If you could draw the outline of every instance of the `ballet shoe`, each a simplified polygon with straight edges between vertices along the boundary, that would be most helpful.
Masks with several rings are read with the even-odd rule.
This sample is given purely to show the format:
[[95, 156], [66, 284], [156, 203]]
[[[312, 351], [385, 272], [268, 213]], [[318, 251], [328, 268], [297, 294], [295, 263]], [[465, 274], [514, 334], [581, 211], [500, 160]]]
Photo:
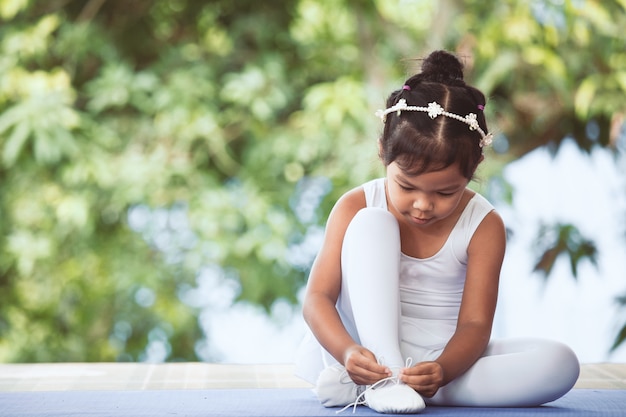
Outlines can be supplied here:
[[422, 397], [413, 389], [399, 380], [397, 376], [392, 376], [379, 381], [368, 387], [356, 397], [354, 401], [337, 412], [340, 413], [352, 407], [355, 413], [357, 406], [364, 405], [379, 413], [388, 414], [413, 414], [418, 413], [425, 409], [425, 403]]
[[341, 407], [354, 404], [365, 388], [356, 384], [352, 381], [344, 367], [340, 365], [336, 365], [325, 368], [320, 374], [314, 390], [321, 404], [325, 407]]
[[425, 409], [425, 403], [422, 397], [413, 389], [407, 385], [401, 382], [395, 376], [381, 381], [379, 385], [374, 385], [365, 390], [363, 394], [364, 404], [378, 413], [393, 414], [409, 414], [418, 413]]

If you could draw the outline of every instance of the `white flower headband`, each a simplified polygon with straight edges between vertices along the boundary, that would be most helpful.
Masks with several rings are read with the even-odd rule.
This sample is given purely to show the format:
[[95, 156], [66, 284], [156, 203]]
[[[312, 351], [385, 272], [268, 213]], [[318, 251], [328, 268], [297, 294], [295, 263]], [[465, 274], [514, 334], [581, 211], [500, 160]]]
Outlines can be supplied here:
[[471, 113], [464, 117], [456, 114], [445, 111], [437, 102], [432, 102], [428, 104], [428, 107], [408, 106], [405, 99], [400, 99], [397, 104], [384, 110], [378, 110], [375, 114], [385, 123], [387, 114], [395, 112], [399, 115], [403, 111], [416, 111], [428, 113], [429, 117], [433, 119], [440, 115], [452, 118], [467, 124], [471, 131], [475, 130], [479, 132], [481, 136], [480, 147], [489, 146], [493, 140], [493, 134], [484, 132], [478, 123], [476, 114]]

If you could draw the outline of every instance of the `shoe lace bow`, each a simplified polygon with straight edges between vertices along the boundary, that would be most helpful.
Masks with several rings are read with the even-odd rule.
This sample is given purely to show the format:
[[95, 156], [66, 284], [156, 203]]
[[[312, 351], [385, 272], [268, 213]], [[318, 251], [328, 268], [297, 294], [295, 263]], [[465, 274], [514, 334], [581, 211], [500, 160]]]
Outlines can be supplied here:
[[[366, 405], [365, 396], [366, 392], [377, 388], [385, 385], [388, 383], [399, 384], [401, 381], [397, 375], [394, 375], [384, 378], [369, 386], [359, 394], [353, 403], [347, 405], [341, 409], [335, 412], [339, 414], [350, 408], [353, 408], [353, 413], [355, 413], [358, 406], [361, 405]], [[406, 368], [410, 367], [412, 363], [412, 358], [407, 358], [405, 365]]]

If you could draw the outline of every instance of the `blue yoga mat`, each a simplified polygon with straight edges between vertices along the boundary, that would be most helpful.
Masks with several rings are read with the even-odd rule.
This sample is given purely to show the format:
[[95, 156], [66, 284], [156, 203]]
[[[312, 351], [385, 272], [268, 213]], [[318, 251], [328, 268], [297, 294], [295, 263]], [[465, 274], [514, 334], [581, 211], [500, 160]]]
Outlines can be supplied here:
[[[225, 390], [102, 391], [11, 392], [0, 392], [0, 417], [166, 417], [208, 417], [258, 416], [263, 417], [299, 417], [336, 416], [337, 408], [326, 409], [320, 405], [309, 389], [229, 389]], [[428, 407], [420, 414], [425, 415], [462, 417], [471, 416], [542, 416], [551, 417], [626, 416], [626, 390], [603, 390], [575, 389], [559, 400], [539, 407], [527, 408], [476, 408], [454, 407]], [[354, 414], [351, 409], [343, 412], [340, 416], [382, 416], [366, 407], [359, 406]]]

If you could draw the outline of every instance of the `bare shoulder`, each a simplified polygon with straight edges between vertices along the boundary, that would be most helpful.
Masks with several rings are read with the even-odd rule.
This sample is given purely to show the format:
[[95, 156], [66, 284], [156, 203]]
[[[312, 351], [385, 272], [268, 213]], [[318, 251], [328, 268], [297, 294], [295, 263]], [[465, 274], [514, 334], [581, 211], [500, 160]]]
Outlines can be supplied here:
[[484, 218], [476, 230], [471, 240], [469, 248], [469, 252], [482, 253], [488, 252], [499, 258], [503, 257], [506, 244], [506, 230], [504, 222], [499, 214], [495, 210], [491, 210]]
[[330, 229], [336, 228], [343, 234], [347, 226], [359, 210], [366, 207], [365, 193], [362, 187], [357, 187], [345, 193], [336, 203], [329, 216], [327, 224], [327, 233], [332, 232]]
[[494, 228], [500, 231], [504, 232], [505, 228], [504, 223], [499, 213], [495, 209], [487, 213], [480, 226], [484, 226], [488, 228]]
[[357, 211], [366, 206], [365, 193], [362, 186], [351, 189], [340, 197], [335, 205], [334, 210], [338, 210]]

